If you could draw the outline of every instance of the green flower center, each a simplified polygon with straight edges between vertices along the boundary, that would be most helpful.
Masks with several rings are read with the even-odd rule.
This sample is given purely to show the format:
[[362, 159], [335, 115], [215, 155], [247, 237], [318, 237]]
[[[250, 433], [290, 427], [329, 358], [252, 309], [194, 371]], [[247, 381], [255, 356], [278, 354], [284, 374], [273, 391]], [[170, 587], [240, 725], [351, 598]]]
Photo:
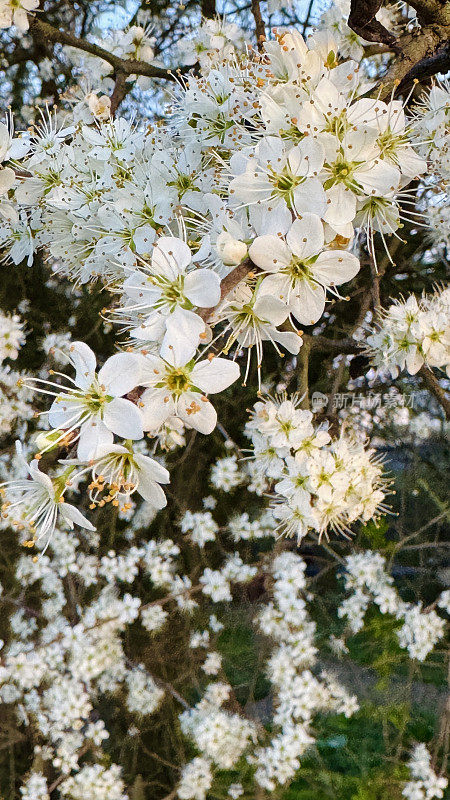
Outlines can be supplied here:
[[337, 184], [343, 184], [354, 192], [360, 188], [355, 179], [354, 174], [361, 162], [353, 162], [345, 160], [341, 154], [333, 164], [329, 165], [325, 165], [330, 176], [324, 184], [325, 191]]
[[304, 281], [313, 282], [313, 274], [311, 269], [311, 265], [314, 259], [303, 261], [294, 256], [288, 266], [287, 266], [280, 271], [287, 275], [293, 284], [299, 281]]
[[88, 391], [84, 394], [84, 406], [93, 414], [101, 413], [105, 405], [113, 400], [113, 396], [106, 395], [104, 391], [97, 383], [93, 383]]
[[189, 372], [185, 369], [178, 369], [174, 368], [167, 371], [165, 382], [165, 386], [175, 395], [179, 396], [190, 388], [191, 384]]
[[295, 189], [299, 185], [305, 180], [303, 177], [294, 175], [288, 166], [285, 166], [281, 173], [276, 173], [272, 170], [269, 174], [268, 177], [274, 188], [274, 194], [282, 197], [287, 200], [290, 200]]

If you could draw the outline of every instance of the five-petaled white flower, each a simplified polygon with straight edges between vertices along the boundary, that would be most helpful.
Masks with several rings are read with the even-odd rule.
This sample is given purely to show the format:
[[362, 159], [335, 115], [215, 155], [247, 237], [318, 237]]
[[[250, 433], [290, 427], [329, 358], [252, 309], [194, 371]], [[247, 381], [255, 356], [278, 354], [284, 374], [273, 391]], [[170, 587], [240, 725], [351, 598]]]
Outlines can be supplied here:
[[39, 470], [38, 460], [33, 459], [29, 465], [25, 460], [20, 442], [16, 442], [16, 447], [18, 459], [26, 470], [28, 474], [27, 478], [10, 481], [0, 485], [5, 488], [6, 498], [2, 505], [2, 515], [11, 518], [11, 522], [21, 528], [26, 527], [31, 534], [33, 543], [38, 541], [43, 537], [51, 538], [59, 516], [71, 529], [75, 524], [90, 531], [95, 531], [95, 527], [90, 523], [76, 507], [65, 502], [64, 495], [67, 485], [63, 475], [53, 481], [49, 476]]
[[264, 278], [259, 290], [261, 294], [270, 295], [284, 302], [295, 317], [300, 323], [308, 325], [315, 323], [323, 314], [327, 288], [347, 281], [353, 278], [359, 270], [359, 260], [348, 251], [334, 250], [324, 250], [324, 232], [322, 223], [318, 215], [307, 213], [301, 218], [294, 221], [284, 240], [280, 237], [272, 235], [257, 237], [251, 246], [249, 252], [251, 258], [258, 267], [271, 274]]
[[[131, 353], [118, 353], [110, 357], [96, 374], [96, 357], [87, 345], [81, 342], [76, 342], [71, 345], [69, 352], [70, 360], [76, 371], [73, 387], [64, 387], [63, 391], [58, 392], [53, 388], [52, 394], [57, 394], [49, 412], [49, 422], [52, 428], [58, 429], [66, 436], [78, 429], [78, 458], [85, 461], [96, 457], [101, 446], [113, 444], [113, 433], [126, 439], [140, 439], [143, 435], [142, 420], [139, 410], [136, 405], [124, 396], [139, 384], [140, 368], [140, 357]], [[59, 388], [54, 382], [51, 386]]]
[[142, 357], [141, 384], [147, 388], [140, 399], [140, 403], [144, 424], [144, 430], [155, 432], [172, 416], [179, 417], [187, 426], [205, 434], [211, 433], [217, 423], [217, 414], [206, 394], [222, 392], [239, 378], [239, 367], [235, 362], [219, 357], [212, 357], [196, 363], [192, 360], [187, 362], [177, 357], [173, 351], [169, 360], [150, 355]]
[[309, 211], [323, 215], [326, 209], [326, 196], [321, 182], [317, 177], [321, 171], [324, 163], [324, 149], [319, 142], [309, 137], [290, 149], [285, 146], [282, 139], [270, 136], [262, 140], [255, 148], [255, 155], [244, 162], [240, 153], [231, 161], [231, 167], [236, 166], [236, 170], [245, 164], [244, 170], [231, 181], [229, 189], [232, 202], [237, 205], [241, 204], [248, 205], [256, 203], [267, 204], [272, 208], [282, 205], [300, 214]]
[[142, 320], [131, 332], [134, 337], [143, 341], [155, 339], [155, 332], [160, 331], [162, 340], [161, 347], [161, 354], [164, 359], [169, 356], [169, 348], [176, 348], [179, 357], [188, 360], [194, 356], [199, 340], [205, 329], [205, 324], [201, 317], [192, 310], [195, 307], [209, 307], [217, 305], [220, 298], [220, 277], [210, 269], [188, 269], [192, 262], [191, 251], [185, 242], [175, 237], [160, 237], [152, 253], [150, 263], [141, 262], [139, 269], [134, 269], [132, 273], [125, 281], [123, 287], [125, 295], [133, 301], [133, 305], [125, 307], [118, 312], [122, 315], [128, 315], [131, 320]]

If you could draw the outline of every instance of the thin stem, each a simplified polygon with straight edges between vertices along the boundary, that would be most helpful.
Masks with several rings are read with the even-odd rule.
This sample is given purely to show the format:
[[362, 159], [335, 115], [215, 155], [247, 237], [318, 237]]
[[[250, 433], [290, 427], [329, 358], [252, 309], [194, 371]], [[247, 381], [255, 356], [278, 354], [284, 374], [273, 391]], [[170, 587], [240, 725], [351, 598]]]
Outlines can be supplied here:
[[116, 76], [115, 85], [110, 99], [111, 103], [110, 109], [113, 117], [124, 99], [130, 88], [126, 81], [126, 75], [121, 71], [119, 71]]
[[299, 366], [298, 387], [299, 392], [302, 397], [301, 404], [301, 409], [309, 410], [310, 405], [309, 400], [309, 357], [311, 348], [308, 340], [304, 339], [298, 357]]
[[428, 366], [423, 365], [420, 369], [418, 374], [421, 376], [428, 389], [434, 396], [442, 407], [444, 411], [447, 420], [450, 420], [450, 399], [447, 393], [440, 384], [433, 371]]
[[[257, 270], [257, 267], [253, 263], [249, 257], [233, 269], [221, 282], [221, 297], [218, 305], [253, 269]], [[197, 312], [200, 317], [206, 322], [212, 315], [217, 306], [202, 309]]]
[[129, 59], [125, 60], [111, 53], [100, 46], [86, 40], [81, 39], [70, 33], [62, 31], [39, 19], [34, 18], [30, 20], [30, 31], [42, 37], [47, 43], [67, 45], [81, 50], [104, 60], [112, 66], [117, 74], [121, 73], [125, 76], [136, 75], [143, 75], [149, 77], [175, 81], [178, 73], [185, 71], [179, 68], [174, 71], [161, 68], [145, 62]]
[[264, 42], [266, 39], [266, 34], [264, 21], [261, 12], [259, 0], [251, 0], [251, 9], [255, 24], [257, 44], [259, 50], [262, 50]]

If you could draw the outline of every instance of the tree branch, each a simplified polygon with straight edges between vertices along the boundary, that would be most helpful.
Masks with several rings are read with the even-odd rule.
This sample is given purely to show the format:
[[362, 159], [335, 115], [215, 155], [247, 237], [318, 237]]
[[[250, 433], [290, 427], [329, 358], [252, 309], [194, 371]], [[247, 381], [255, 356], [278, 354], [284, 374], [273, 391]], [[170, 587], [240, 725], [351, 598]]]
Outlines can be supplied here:
[[381, 6], [383, 0], [352, 0], [348, 24], [359, 35], [372, 42], [380, 42], [396, 52], [398, 56], [391, 65], [381, 86], [377, 86], [371, 96], [388, 97], [394, 90], [395, 94], [402, 94], [411, 87], [415, 80], [423, 80], [441, 72], [445, 73], [450, 67], [450, 0], [414, 0], [409, 4], [416, 10], [418, 20], [421, 27], [405, 34], [397, 39], [376, 19], [375, 15]]
[[382, 4], [382, 0], [351, 0], [351, 7], [348, 22], [349, 27], [365, 40], [373, 42], [381, 42], [395, 50], [399, 49], [395, 38], [375, 17]]
[[423, 365], [418, 373], [422, 378], [428, 389], [434, 396], [443, 408], [447, 420], [450, 420], [450, 399], [448, 393], [443, 389], [435, 375], [431, 369], [425, 365]]
[[[376, 92], [382, 99], [389, 97], [393, 90], [397, 96], [410, 88], [414, 81], [436, 74], [442, 70], [441, 56], [444, 48], [448, 45], [450, 33], [450, 26], [431, 25], [406, 34], [400, 41], [401, 54], [392, 64], [385, 76], [380, 87]], [[425, 63], [427, 66], [425, 71], [423, 68]]]
[[304, 341], [308, 341], [311, 350], [315, 350], [332, 353], [336, 355], [345, 354], [354, 354], [361, 353], [361, 346], [359, 342], [349, 337], [341, 340], [335, 340], [329, 339], [321, 335], [311, 336], [304, 334], [303, 337]]
[[298, 367], [299, 371], [298, 378], [298, 391], [302, 398], [300, 405], [301, 409], [309, 410], [310, 406], [309, 395], [309, 369], [310, 341], [310, 337], [304, 339], [298, 357]]
[[126, 75], [121, 71], [117, 72], [115, 84], [110, 100], [111, 102], [110, 110], [112, 116], [114, 116], [118, 108], [124, 99], [127, 93], [131, 87], [127, 84], [126, 79]]
[[60, 44], [76, 48], [102, 59], [111, 65], [117, 74], [121, 73], [125, 76], [136, 75], [175, 81], [178, 75], [187, 69], [178, 67], [175, 71], [164, 69], [142, 61], [122, 59], [99, 46], [86, 40], [80, 39], [73, 34], [62, 31], [43, 21], [36, 18], [30, 18], [30, 32], [35, 33], [42, 37], [47, 43]]
[[259, 0], [251, 0], [251, 8], [252, 14], [254, 18], [256, 31], [256, 37], [257, 41], [258, 49], [261, 50], [266, 39], [266, 34], [264, 21], [261, 13]]
[[[232, 270], [221, 282], [221, 297], [219, 302], [218, 306], [223, 300], [253, 269], [257, 270], [257, 267], [253, 263], [250, 258], [247, 258]], [[217, 306], [205, 308], [198, 311], [197, 314], [206, 322], [211, 317]]]

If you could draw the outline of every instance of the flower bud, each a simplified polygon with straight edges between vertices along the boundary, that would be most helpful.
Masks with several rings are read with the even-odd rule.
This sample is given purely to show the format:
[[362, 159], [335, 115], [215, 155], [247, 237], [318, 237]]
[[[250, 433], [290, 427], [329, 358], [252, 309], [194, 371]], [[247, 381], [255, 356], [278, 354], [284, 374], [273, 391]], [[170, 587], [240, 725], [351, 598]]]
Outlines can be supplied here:
[[86, 98], [90, 110], [97, 119], [104, 121], [110, 119], [110, 113], [111, 101], [109, 97], [105, 95], [98, 96], [91, 92]]
[[235, 239], [231, 234], [226, 231], [222, 231], [217, 238], [216, 249], [224, 264], [228, 266], [235, 266], [241, 263], [247, 254], [247, 245], [243, 241]]
[[38, 432], [36, 436], [34, 441], [34, 445], [40, 452], [45, 451], [49, 451], [54, 449], [59, 446], [61, 438], [61, 431], [57, 430], [52, 431], [44, 431]]

